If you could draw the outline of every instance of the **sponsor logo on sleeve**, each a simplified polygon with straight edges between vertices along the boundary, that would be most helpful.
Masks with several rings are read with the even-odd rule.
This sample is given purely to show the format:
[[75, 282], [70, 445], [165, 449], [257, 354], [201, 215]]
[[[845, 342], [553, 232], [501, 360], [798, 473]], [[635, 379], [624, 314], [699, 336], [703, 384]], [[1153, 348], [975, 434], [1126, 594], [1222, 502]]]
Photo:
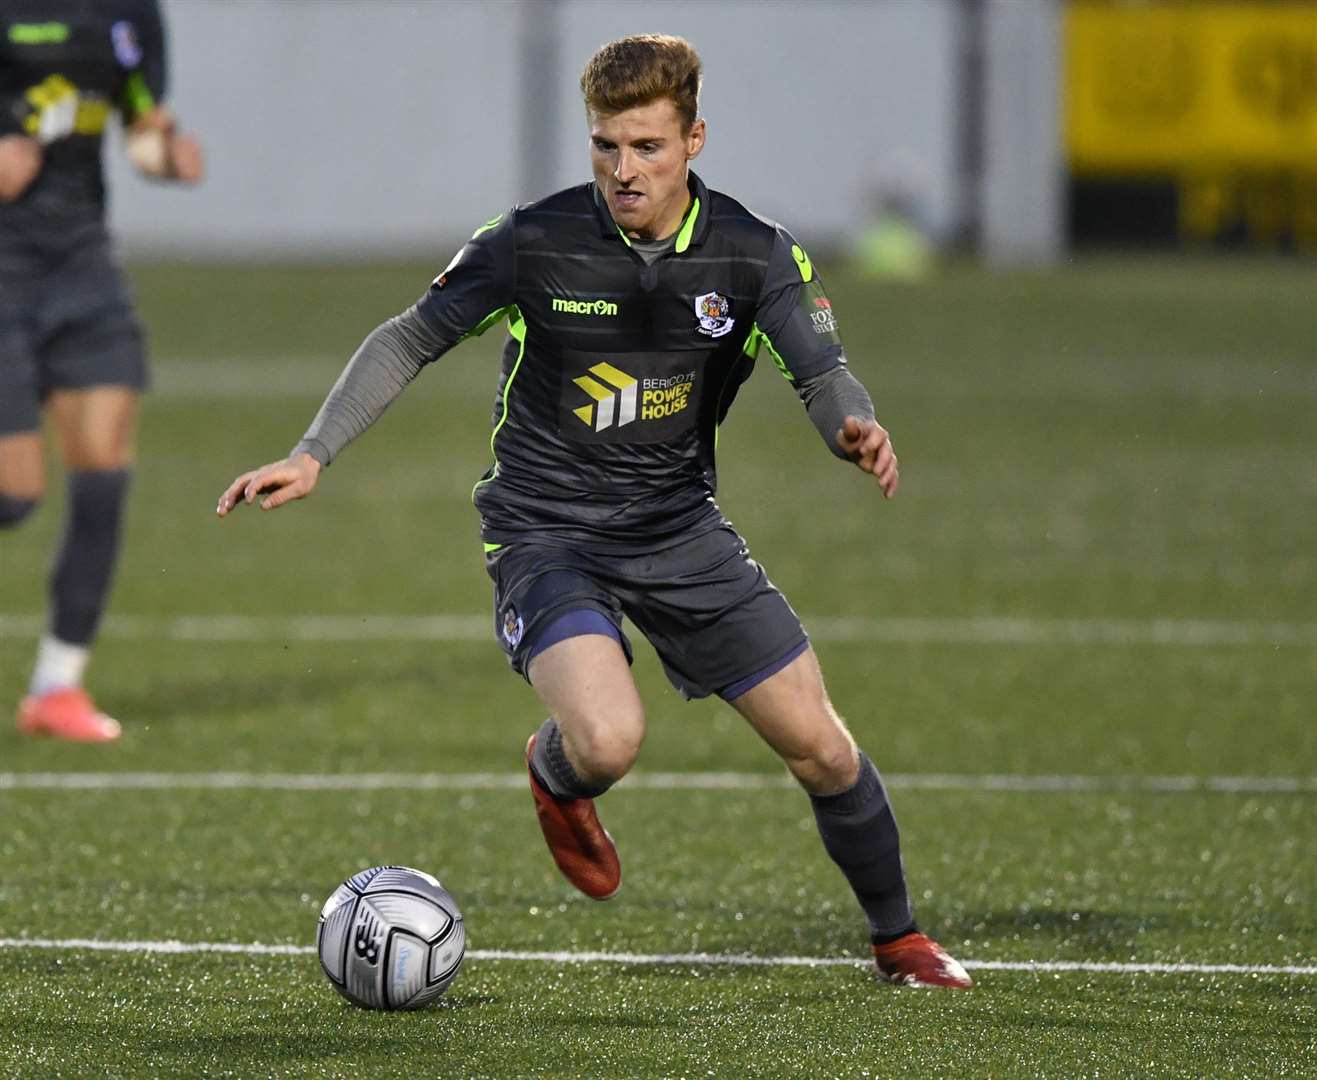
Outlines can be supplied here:
[[827, 297], [819, 296], [814, 299], [814, 310], [810, 312], [810, 317], [815, 333], [820, 334], [836, 333], [837, 329], [837, 322], [830, 302]]
[[830, 300], [825, 294], [821, 283], [816, 276], [812, 281], [802, 286], [797, 309], [807, 317], [815, 334], [826, 339], [828, 344], [840, 344], [837, 319]]
[[698, 322], [699, 333], [715, 338], [721, 337], [732, 330], [735, 320], [730, 316], [731, 304], [727, 298], [716, 292], [711, 292], [695, 297], [694, 306]]

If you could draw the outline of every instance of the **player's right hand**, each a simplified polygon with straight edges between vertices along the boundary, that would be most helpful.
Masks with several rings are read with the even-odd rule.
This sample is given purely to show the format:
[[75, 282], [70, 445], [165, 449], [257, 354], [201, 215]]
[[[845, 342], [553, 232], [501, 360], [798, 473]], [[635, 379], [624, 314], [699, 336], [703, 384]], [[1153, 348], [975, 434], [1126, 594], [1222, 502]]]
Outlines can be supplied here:
[[216, 509], [217, 516], [225, 517], [241, 503], [258, 503], [261, 510], [271, 510], [293, 500], [302, 498], [309, 494], [316, 484], [321, 468], [320, 463], [304, 451], [281, 461], [268, 464], [258, 469], [241, 474], [228, 487], [220, 497]]

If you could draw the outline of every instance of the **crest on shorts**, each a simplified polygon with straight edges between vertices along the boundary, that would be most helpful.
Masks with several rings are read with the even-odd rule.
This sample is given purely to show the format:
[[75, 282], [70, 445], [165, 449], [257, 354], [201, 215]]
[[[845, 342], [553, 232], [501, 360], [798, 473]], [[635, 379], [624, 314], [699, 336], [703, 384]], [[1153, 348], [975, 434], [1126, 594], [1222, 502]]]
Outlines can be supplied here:
[[727, 298], [716, 292], [710, 292], [696, 297], [694, 301], [695, 312], [699, 323], [699, 332], [715, 338], [720, 337], [729, 332], [733, 327], [735, 320], [730, 317], [731, 304]]
[[515, 649], [521, 640], [524, 632], [524, 625], [521, 617], [513, 606], [509, 606], [504, 613], [502, 623], [502, 634], [509, 647]]

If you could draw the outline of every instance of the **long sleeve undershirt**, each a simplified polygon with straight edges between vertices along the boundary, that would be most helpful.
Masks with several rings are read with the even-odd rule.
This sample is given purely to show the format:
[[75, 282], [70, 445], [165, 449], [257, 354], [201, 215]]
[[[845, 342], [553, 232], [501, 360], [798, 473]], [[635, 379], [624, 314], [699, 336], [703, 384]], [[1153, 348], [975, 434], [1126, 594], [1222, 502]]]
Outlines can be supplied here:
[[378, 419], [392, 402], [419, 374], [423, 366], [444, 351], [446, 343], [435, 333], [413, 307], [380, 325], [366, 337], [340, 375], [305, 434], [292, 453], [306, 452], [323, 466], [328, 466], [346, 446]]

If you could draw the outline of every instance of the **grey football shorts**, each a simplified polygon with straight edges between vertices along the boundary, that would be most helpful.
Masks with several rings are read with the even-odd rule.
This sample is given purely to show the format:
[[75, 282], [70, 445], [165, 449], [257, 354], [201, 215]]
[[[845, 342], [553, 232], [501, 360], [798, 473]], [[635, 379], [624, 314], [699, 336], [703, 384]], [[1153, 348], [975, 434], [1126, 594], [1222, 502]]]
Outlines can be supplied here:
[[144, 390], [148, 382], [142, 327], [134, 314], [129, 286], [112, 256], [108, 243], [98, 242], [78, 247], [53, 269], [37, 275], [0, 271], [0, 434], [34, 431], [40, 428], [40, 408], [52, 390], [114, 385]]
[[651, 642], [673, 686], [687, 699], [717, 694], [731, 701], [802, 653], [809, 643], [797, 615], [749, 552], [736, 530], [726, 525], [660, 551], [631, 554], [601, 553], [536, 541], [511, 543], [486, 556], [487, 569], [495, 585], [494, 605], [495, 633], [514, 670], [526, 677], [530, 659], [549, 643], [582, 633], [604, 633], [617, 639], [630, 663], [633, 648], [620, 626], [624, 615]]

